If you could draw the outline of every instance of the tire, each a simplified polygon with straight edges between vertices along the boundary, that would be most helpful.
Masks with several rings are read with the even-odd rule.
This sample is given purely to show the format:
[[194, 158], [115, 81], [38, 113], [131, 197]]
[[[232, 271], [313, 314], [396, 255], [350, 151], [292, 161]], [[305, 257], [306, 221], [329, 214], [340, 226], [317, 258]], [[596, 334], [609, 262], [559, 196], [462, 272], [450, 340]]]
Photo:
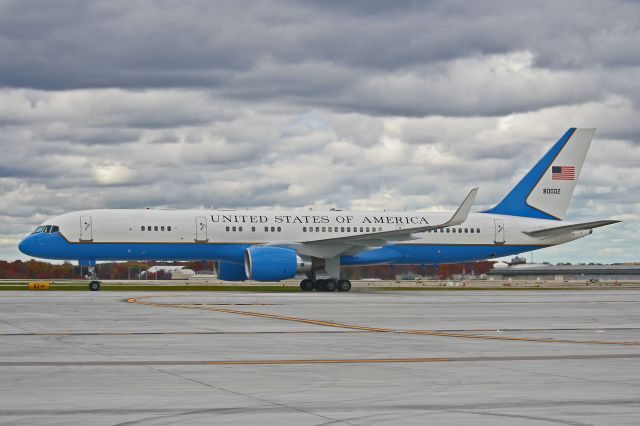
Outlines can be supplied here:
[[338, 283], [338, 291], [342, 292], [346, 292], [350, 291], [351, 287], [351, 283], [350, 281], [345, 279], [346, 280], [339, 280]]
[[314, 289], [317, 291], [326, 291], [325, 288], [325, 280], [321, 279], [314, 282]]
[[100, 282], [98, 281], [91, 281], [89, 284], [89, 290], [94, 291], [99, 291], [100, 289]]
[[314, 284], [313, 280], [309, 279], [305, 279], [301, 281], [300, 286], [301, 290], [304, 292], [309, 292], [313, 290], [314, 288]]
[[325, 280], [325, 286], [324, 284], [325, 290], [325, 291], [329, 292], [333, 292], [336, 291], [337, 287], [337, 283], [335, 279], [329, 279]]

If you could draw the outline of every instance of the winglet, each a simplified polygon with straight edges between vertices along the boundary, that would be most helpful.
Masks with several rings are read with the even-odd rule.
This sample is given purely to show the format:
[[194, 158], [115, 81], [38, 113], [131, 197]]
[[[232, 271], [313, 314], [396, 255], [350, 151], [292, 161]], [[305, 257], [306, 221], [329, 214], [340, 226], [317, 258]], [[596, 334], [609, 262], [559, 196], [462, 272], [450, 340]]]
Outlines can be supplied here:
[[465, 222], [470, 212], [471, 208], [473, 204], [479, 188], [473, 188], [453, 215], [448, 221], [438, 227], [443, 227], [454, 226], [459, 225]]

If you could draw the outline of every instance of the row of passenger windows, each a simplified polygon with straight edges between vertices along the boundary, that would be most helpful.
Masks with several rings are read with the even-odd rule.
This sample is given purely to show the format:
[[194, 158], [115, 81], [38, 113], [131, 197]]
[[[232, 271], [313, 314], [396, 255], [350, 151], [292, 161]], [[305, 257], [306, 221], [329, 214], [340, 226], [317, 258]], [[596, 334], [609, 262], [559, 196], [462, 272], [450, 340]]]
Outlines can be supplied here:
[[[438, 230], [441, 233], [476, 233], [480, 234], [480, 228], [442, 228]], [[437, 228], [436, 230], [431, 230], [426, 232], [438, 232]]]
[[173, 227], [169, 226], [141, 226], [141, 231], [160, 231], [164, 232], [165, 230], [167, 231], [171, 231]]
[[[303, 227], [303, 232], [353, 232], [358, 232], [358, 227], [314, 227]], [[241, 226], [238, 227], [234, 226], [231, 227], [227, 226], [226, 229], [227, 232], [243, 232], [243, 227]], [[282, 227], [271, 227], [264, 227], [264, 232], [282, 232]], [[377, 228], [373, 227], [360, 227], [359, 232], [375, 232]], [[255, 233], [256, 228], [252, 226], [251, 231]], [[377, 231], [382, 231], [381, 226]]]
[[[358, 232], [358, 227], [315, 227], [315, 232], [353, 232]], [[373, 227], [360, 227], [359, 232], [375, 232], [377, 228]], [[303, 232], [314, 232], [314, 227], [303, 227]], [[381, 226], [377, 231], [382, 231]]]
[[[226, 229], [227, 232], [242, 232], [244, 227], [240, 226], [239, 227], [233, 226], [231, 227], [227, 226]], [[271, 226], [273, 227], [264, 227], [264, 231], [267, 232], [278, 232], [282, 232], [282, 228], [280, 227], [275, 227]], [[251, 231], [254, 232], [256, 231], [256, 227], [251, 227]]]
[[[382, 227], [358, 227], [334, 227], [303, 227], [303, 232], [371, 232], [382, 231]], [[480, 233], [480, 228], [443, 228], [439, 229], [439, 233]], [[237, 227], [235, 226], [226, 226], [226, 232], [241, 232], [244, 230], [242, 226]], [[282, 227], [264, 227], [264, 232], [282, 232]], [[256, 227], [251, 227], [252, 232], [256, 232]], [[438, 232], [438, 229], [427, 231], [428, 232]], [[168, 226], [168, 231], [170, 231], [172, 227]], [[156, 230], [159, 227], [155, 226]]]

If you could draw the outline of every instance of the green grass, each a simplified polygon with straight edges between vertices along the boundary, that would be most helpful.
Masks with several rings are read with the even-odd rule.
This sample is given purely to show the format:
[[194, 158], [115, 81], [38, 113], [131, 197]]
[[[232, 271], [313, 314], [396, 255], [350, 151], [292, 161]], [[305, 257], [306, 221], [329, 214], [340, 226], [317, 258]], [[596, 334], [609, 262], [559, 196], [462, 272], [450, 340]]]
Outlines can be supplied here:
[[[194, 285], [187, 285], [181, 284], [171, 285], [101, 283], [101, 291], [164, 291], [199, 292], [203, 291], [216, 292], [259, 292], [282, 293], [297, 292], [301, 291], [298, 285], [283, 285], [275, 286], [253, 285], [241, 285], [237, 286], [225, 285], [208, 285], [204, 284]], [[547, 287], [521, 286], [504, 287], [500, 286], [490, 287], [448, 287], [444, 286], [432, 287], [354, 287], [353, 291], [418, 291], [476, 291], [501, 290], [512, 291], [535, 290], [588, 290], [599, 289], [603, 290], [614, 289], [631, 289], [635, 287], [611, 284], [609, 285], [575, 286]], [[31, 290], [35, 291], [88, 291], [88, 282], [78, 282], [70, 283], [66, 282], [58, 283], [53, 282], [49, 290]], [[7, 291], [28, 290], [28, 281], [6, 281], [0, 283], [0, 291]]]
[[[105, 291], [204, 291], [231, 291], [254, 292], [300, 292], [299, 286], [238, 286], [204, 285], [158, 285], [124, 284], [106, 284], [102, 283], [100, 291]], [[53, 283], [49, 290], [31, 290], [34, 291], [88, 291], [88, 283]], [[28, 282], [0, 283], [0, 291], [5, 290], [28, 290]]]

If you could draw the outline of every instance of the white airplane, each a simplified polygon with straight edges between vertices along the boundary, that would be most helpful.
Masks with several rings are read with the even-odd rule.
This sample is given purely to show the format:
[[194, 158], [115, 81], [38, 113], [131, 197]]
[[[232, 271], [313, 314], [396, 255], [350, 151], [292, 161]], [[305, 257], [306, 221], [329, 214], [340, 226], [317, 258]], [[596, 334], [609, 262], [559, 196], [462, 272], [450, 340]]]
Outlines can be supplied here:
[[218, 260], [218, 278], [229, 281], [279, 281], [306, 274], [299, 287], [304, 291], [350, 291], [351, 283], [340, 275], [341, 266], [384, 264], [437, 264], [481, 260], [516, 254], [569, 242], [590, 234], [594, 228], [620, 222], [609, 220], [581, 223], [563, 221], [595, 129], [570, 128], [499, 204], [484, 212], [469, 213], [479, 188], [472, 189], [454, 214], [423, 212], [362, 212], [342, 211], [308, 212], [297, 211], [114, 209], [90, 210], [68, 213], [48, 219], [19, 244], [20, 251], [34, 257], [62, 260], [79, 260], [81, 265], [89, 266], [91, 277], [90, 290], [99, 290], [100, 286], [94, 267], [97, 261], [154, 260]]

